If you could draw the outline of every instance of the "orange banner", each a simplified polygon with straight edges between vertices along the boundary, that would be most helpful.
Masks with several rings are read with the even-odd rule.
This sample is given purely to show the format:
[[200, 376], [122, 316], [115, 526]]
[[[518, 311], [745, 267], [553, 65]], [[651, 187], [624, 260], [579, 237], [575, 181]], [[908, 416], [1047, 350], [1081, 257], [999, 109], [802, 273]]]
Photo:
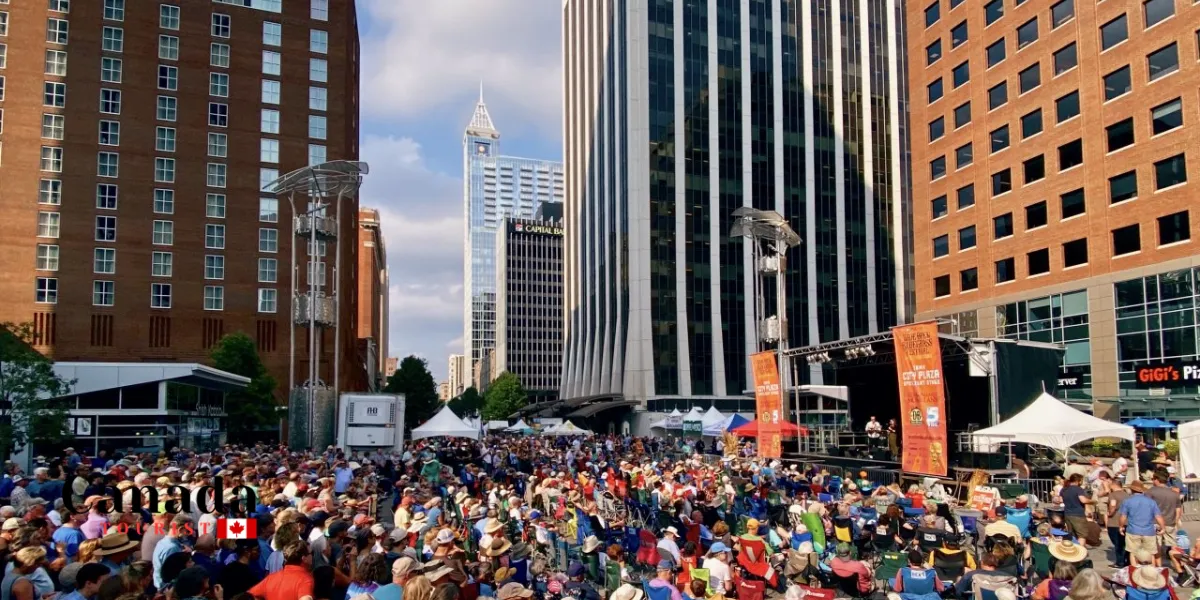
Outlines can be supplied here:
[[904, 472], [940, 476], [947, 476], [947, 455], [948, 441], [941, 355], [936, 322], [927, 322], [893, 328], [894, 344], [900, 395], [900, 410], [902, 418], [902, 468]]
[[774, 352], [767, 351], [754, 354], [750, 356], [755, 388], [756, 408], [759, 422], [758, 429], [758, 449], [760, 458], [780, 458], [782, 450], [782, 438], [780, 422], [782, 416], [780, 380], [777, 365], [778, 355]]

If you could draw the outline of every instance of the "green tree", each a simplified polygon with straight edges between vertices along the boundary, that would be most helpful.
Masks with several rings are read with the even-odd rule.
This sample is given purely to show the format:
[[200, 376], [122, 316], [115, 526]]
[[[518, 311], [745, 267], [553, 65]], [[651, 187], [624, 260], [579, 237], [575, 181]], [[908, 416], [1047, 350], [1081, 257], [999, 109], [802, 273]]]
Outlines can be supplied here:
[[405, 427], [409, 430], [419, 426], [436, 414], [441, 405], [437, 391], [437, 384], [428, 368], [427, 361], [416, 356], [408, 356], [402, 360], [397, 369], [389, 379], [384, 389], [385, 394], [403, 394], [405, 398]]
[[478, 392], [474, 386], [464, 389], [463, 393], [449, 401], [448, 405], [451, 409], [459, 418], [463, 418], [467, 416], [476, 416], [480, 413], [484, 405], [484, 399]]
[[20, 324], [4, 323], [0, 325], [0, 456], [10, 457], [34, 440], [41, 444], [58, 444], [72, 437], [74, 432], [67, 431], [69, 408], [74, 401], [67, 396], [74, 382], [65, 380], [54, 373], [51, 361], [34, 349], [31, 344], [33, 328], [31, 323]]
[[[250, 382], [244, 390], [231, 393], [226, 398], [227, 427], [228, 437], [231, 442], [245, 442], [262, 441], [266, 438], [274, 439], [278, 436], [274, 431], [279, 423], [278, 404], [274, 394], [277, 383], [266, 369], [257, 350], [254, 340], [244, 333], [238, 332], [223, 337], [214, 347], [210, 354], [213, 368], [249, 378]], [[273, 433], [265, 435], [269, 430]]]
[[486, 421], [507, 419], [515, 412], [527, 404], [527, 394], [517, 375], [507, 371], [500, 374], [489, 386], [485, 394], [485, 399], [481, 417]]

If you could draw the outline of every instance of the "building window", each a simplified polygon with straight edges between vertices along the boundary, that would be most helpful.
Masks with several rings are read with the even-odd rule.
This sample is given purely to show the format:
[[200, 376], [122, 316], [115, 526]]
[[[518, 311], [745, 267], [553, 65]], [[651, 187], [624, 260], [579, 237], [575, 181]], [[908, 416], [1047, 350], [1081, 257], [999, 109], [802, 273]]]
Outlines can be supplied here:
[[1045, 166], [1044, 155], [1039, 155], [1023, 161], [1023, 172], [1025, 186], [1045, 178]]
[[327, 162], [327, 151], [326, 146], [322, 145], [310, 144], [308, 147], [308, 165], [311, 166], [319, 165]]
[[227, 181], [227, 165], [220, 163], [207, 163], [207, 173], [206, 184], [208, 187], [221, 188], [225, 188]]
[[930, 180], [936, 180], [946, 176], [946, 160], [944, 156], [940, 156], [930, 161]]
[[171, 158], [157, 157], [155, 159], [155, 173], [154, 171], [155, 182], [162, 183], [174, 183], [176, 170], [175, 160]]
[[228, 105], [223, 103], [214, 103], [210, 102], [208, 106], [209, 122], [209, 126], [220, 127], [228, 127]]
[[155, 213], [162, 214], [173, 214], [174, 202], [174, 190], [166, 189], [154, 189], [154, 204], [153, 208]]
[[1128, 20], [1126, 14], [1122, 15], [1107, 22], [1100, 27], [1102, 51], [1107, 50], [1123, 42], [1128, 39]]
[[45, 107], [65, 108], [66, 84], [57, 82], [44, 82], [44, 96], [43, 100]]
[[261, 283], [273, 283], [277, 282], [277, 260], [273, 258], [258, 258], [258, 281]]
[[207, 152], [209, 157], [214, 157], [223, 158], [227, 157], [228, 151], [228, 138], [227, 134], [209, 132], [208, 137]]
[[948, 255], [950, 248], [948, 235], [942, 235], [934, 238], [932, 241], [932, 248], [933, 258], [940, 258]]
[[948, 214], [948, 204], [946, 195], [943, 195], [936, 198], [931, 201], [931, 218], [935, 220]]
[[968, 31], [967, 22], [964, 20], [950, 30], [952, 49], [960, 46], [968, 41]]
[[273, 289], [258, 289], [258, 311], [262, 313], [275, 313], [277, 309], [277, 290]]
[[1152, 129], [1153, 134], [1157, 135], [1181, 127], [1183, 123], [1182, 107], [1180, 97], [1155, 107], [1151, 109]]
[[180, 26], [180, 7], [163, 3], [160, 7], [160, 28], [170, 30], [179, 30]]
[[119, 146], [120, 142], [120, 123], [116, 121], [111, 121], [103, 120], [99, 122], [99, 145]]
[[1163, 246], [1190, 240], [1190, 233], [1189, 214], [1186, 210], [1158, 218], [1159, 245]]
[[263, 44], [269, 46], [281, 46], [282, 40], [282, 29], [281, 24], [267, 21], [263, 23]]
[[1061, 208], [1061, 219], [1065, 220], [1075, 216], [1084, 214], [1086, 210], [1086, 205], [1084, 191], [1082, 188], [1064, 193], [1060, 196]]
[[962, 210], [970, 207], [975, 204], [974, 184], [969, 184], [956, 190], [957, 210]]
[[1078, 139], [1058, 147], [1059, 165], [1060, 172], [1083, 164], [1083, 151], [1081, 139]]
[[1007, 81], [1003, 81], [988, 90], [988, 106], [989, 110], [993, 110], [1007, 103], [1008, 99], [1007, 86]]
[[278, 230], [271, 228], [259, 228], [259, 251], [266, 253], [275, 253], [278, 249]]
[[976, 247], [976, 229], [974, 225], [972, 225], [962, 228], [958, 231], [959, 245], [959, 251], [966, 250]]
[[278, 110], [268, 109], [263, 109], [261, 113], [260, 126], [260, 132], [270, 134], [279, 134], [280, 114]]
[[229, 75], [225, 73], [210, 73], [209, 95], [219, 97], [229, 97]]
[[327, 90], [323, 88], [310, 86], [309, 91], [309, 110], [326, 111], [327, 101]]
[[93, 282], [93, 296], [92, 303], [96, 306], [113, 306], [115, 302], [115, 282], [111, 281], [100, 281], [98, 280]]
[[280, 104], [281, 84], [277, 81], [264, 79], [262, 82], [262, 88], [261, 101], [265, 104]]
[[1176, 42], [1169, 45], [1147, 55], [1147, 64], [1149, 77], [1149, 81], [1154, 81], [1178, 70], [1179, 66], [1178, 51]]
[[1134, 122], [1132, 116], [1106, 127], [1107, 143], [1108, 152], [1112, 152], [1134, 144]]
[[108, 83], [120, 84], [122, 81], [123, 60], [109, 57], [102, 57], [101, 82]]
[[211, 20], [211, 36], [219, 38], [229, 38], [231, 34], [231, 20], [229, 15], [217, 13], [213, 13]]
[[1001, 38], [1001, 39], [987, 47], [986, 50], [987, 64], [989, 68], [994, 66], [1006, 59], [1006, 49], [1005, 38]]
[[177, 61], [179, 57], [179, 38], [174, 36], [164, 35], [159, 35], [158, 54], [159, 58], [163, 60]]
[[[61, 180], [55, 179], [41, 179], [39, 185], [39, 204], [50, 205], [61, 205], [62, 184]], [[113, 190], [115, 195], [115, 185]], [[104, 186], [109, 184], [100, 184]]]
[[222, 68], [228, 68], [230, 65], [230, 46], [223, 43], [212, 43], [210, 47], [210, 66]]
[[1022, 139], [1027, 139], [1042, 132], [1043, 126], [1042, 114], [1041, 109], [1038, 109], [1021, 117]]
[[328, 54], [328, 34], [325, 30], [311, 29], [310, 32], [310, 52], [318, 54]]
[[225, 269], [224, 257], [219, 255], [206, 255], [205, 259], [204, 278], [210, 280], [222, 280], [224, 277], [224, 267]]
[[1018, 77], [1019, 85], [1019, 93], [1024, 94], [1034, 89], [1040, 85], [1040, 62], [1034, 64], [1020, 72]]
[[1049, 250], [1045, 248], [1027, 253], [1027, 262], [1028, 276], [1031, 277], [1043, 274], [1049, 273], [1050, 267]]
[[158, 70], [158, 88], [162, 90], [175, 91], [178, 89], [178, 68], [173, 66], [159, 65]]
[[1052, 28], [1057, 28], [1071, 20], [1074, 16], [1074, 5], [1073, 0], [1061, 0], [1055, 4], [1051, 8], [1052, 24]]
[[1057, 123], [1062, 123], [1080, 114], [1079, 96], [1078, 91], [1074, 91], [1056, 100], [1056, 117]]
[[991, 148], [992, 153], [998, 152], [1010, 146], [1010, 135], [1008, 125], [1004, 125], [999, 128], [991, 132], [990, 136]]
[[[309, 137], [313, 139], [327, 140], [327, 121], [325, 116], [309, 115], [308, 120], [308, 127]], [[941, 117], [937, 120], [944, 122]]]
[[1187, 177], [1185, 154], [1179, 154], [1159, 161], [1154, 163], [1156, 178], [1156, 189], [1160, 190], [1187, 182]]
[[173, 254], [169, 252], [156, 251], [152, 253], [152, 275], [156, 277], [171, 277], [173, 269]]
[[324, 59], [311, 58], [310, 60], [309, 75], [310, 81], [319, 82], [323, 83], [328, 81], [328, 61]]
[[125, 4], [124, 0], [104, 0], [103, 18], [107, 20], [120, 21], [124, 21]]
[[122, 94], [120, 90], [106, 89], [101, 89], [100, 102], [100, 112], [106, 114], [119, 115], [121, 111]]
[[1115, 204], [1136, 198], [1138, 192], [1136, 171], [1130, 171], [1109, 178], [1110, 198], [1110, 203]]
[[94, 248], [93, 273], [100, 274], [114, 274], [116, 270], [115, 265], [116, 249], [110, 248]]
[[978, 288], [978, 275], [977, 268], [973, 267], [968, 269], [960, 271], [960, 287], [962, 292], [974, 290]]
[[[939, 77], [927, 86], [927, 101], [931, 104], [940, 99], [943, 95], [943, 90], [942, 79]], [[311, 97], [310, 99], [310, 109], [311, 107]]]
[[[44, 72], [48, 75], [63, 77], [67, 76], [67, 52], [58, 50], [45, 50], [45, 63]], [[0, 59], [0, 69], [4, 66], [5, 61]]]
[[105, 26], [102, 30], [102, 50], [107, 52], [122, 53], [123, 49], [124, 33], [122, 28], [118, 27], [111, 27]]
[[51, 271], [57, 271], [59, 267], [59, 245], [38, 244], [36, 248], [36, 262], [35, 266], [36, 270]]
[[311, 4], [310, 15], [312, 19], [322, 21], [328, 21], [328, 0], [311, 0]]
[[1104, 76], [1105, 98], [1106, 101], [1114, 99], [1123, 95], [1131, 91], [1131, 74], [1130, 67], [1126, 65]]
[[176, 122], [177, 112], [177, 100], [175, 97], [163, 96], [157, 96], [156, 118], [161, 121], [172, 122]]
[[279, 141], [277, 140], [264, 138], [260, 140], [260, 162], [269, 163], [279, 163]]
[[952, 69], [952, 76], [953, 88], [957, 88], [970, 81], [969, 61], [964, 61]]
[[259, 222], [277, 223], [279, 218], [278, 209], [278, 200], [275, 198], [260, 198]]
[[56, 140], [63, 140], [64, 136], [65, 116], [58, 114], [43, 114], [42, 123], [41, 137], [45, 139]]
[[157, 220], [153, 222], [153, 230], [152, 243], [155, 245], [164, 245], [168, 246], [173, 245], [173, 221], [167, 221]]
[[1037, 41], [1039, 35], [1037, 18], [1035, 17], [1017, 28], [1017, 37], [1018, 49], [1021, 49]]
[[44, 304], [57, 304], [58, 283], [57, 278], [37, 277], [35, 287], [35, 303]]
[[[48, 10], [65, 14], [70, 12], [70, 0], [49, 0]], [[8, 4], [8, 0], [0, 0], [0, 4]]]
[[66, 19], [50, 18], [47, 21], [46, 43], [62, 45], [68, 44], [69, 30], [69, 23]]
[[950, 279], [949, 275], [944, 275], [934, 278], [934, 293], [936, 298], [945, 297], [951, 295], [950, 284]]
[[1140, 251], [1140, 231], [1139, 224], [1136, 223], [1131, 225], [1112, 230], [1113, 257], [1135, 253]]
[[936, 23], [940, 18], [940, 0], [939, 2], [935, 2], [927, 7], [924, 12], [925, 16], [925, 23], [927, 28]]
[[175, 152], [176, 148], [176, 131], [174, 128], [162, 127], [156, 127], [156, 151], [163, 152]]
[[1012, 188], [1011, 170], [1007, 168], [995, 173], [991, 176], [992, 196], [998, 196], [1010, 192]]
[[224, 249], [225, 245], [225, 225], [205, 224], [205, 248], [212, 249]]
[[58, 239], [60, 231], [60, 213], [54, 212], [39, 212], [38, 217], [37, 237]]
[[1025, 207], [1025, 228], [1027, 232], [1047, 225], [1047, 205], [1045, 201], [1040, 201]]
[[969, 101], [954, 109], [955, 129], [960, 128], [970, 123], [971, 119], [971, 107]]
[[1143, 9], [1146, 28], [1150, 28], [1175, 14], [1174, 0], [1146, 0], [1143, 4]]
[[226, 215], [226, 196], [223, 194], [210, 194], [206, 194], [206, 217], [220, 219], [224, 219]]
[[985, 24], [990, 25], [1000, 19], [1004, 14], [1004, 7], [1003, 0], [993, 0], [984, 6], [985, 18]]
[[277, 52], [264, 50], [262, 54], [262, 73], [267, 75], [278, 76], [281, 74], [281, 54]]
[[1068, 268], [1083, 265], [1088, 263], [1088, 254], [1087, 237], [1063, 243], [1064, 268]]
[[97, 160], [97, 177], [114, 178], [119, 177], [119, 154], [111, 152], [99, 152]]
[[157, 308], [167, 309], [171, 308], [171, 284], [153, 283], [151, 286], [151, 308]]
[[1015, 280], [1016, 275], [1015, 270], [1015, 259], [1010, 257], [995, 262], [996, 283], [999, 284]]
[[278, 169], [260, 168], [260, 190], [267, 190], [269, 186], [279, 178], [279, 174]]
[[972, 163], [973, 158], [972, 143], [968, 143], [955, 149], [956, 165], [956, 169], [964, 168]]
[[63, 164], [63, 148], [59, 147], [49, 147], [43, 146], [41, 150], [40, 170], [55, 173], [61, 173]]

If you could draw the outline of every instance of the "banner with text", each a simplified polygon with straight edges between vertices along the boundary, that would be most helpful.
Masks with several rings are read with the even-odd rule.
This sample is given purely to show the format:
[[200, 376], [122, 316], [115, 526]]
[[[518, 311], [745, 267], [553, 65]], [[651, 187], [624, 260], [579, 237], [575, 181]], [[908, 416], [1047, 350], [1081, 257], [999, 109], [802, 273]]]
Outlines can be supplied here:
[[780, 458], [782, 450], [782, 436], [780, 423], [781, 415], [781, 394], [779, 374], [776, 361], [778, 357], [776, 353], [768, 351], [750, 355], [755, 388], [756, 410], [758, 417], [758, 449], [760, 458]]
[[902, 441], [902, 468], [904, 472], [940, 476], [947, 476], [947, 426], [945, 416], [945, 401], [940, 348], [936, 323], [928, 322], [893, 328], [895, 353], [900, 395], [900, 411], [903, 418]]

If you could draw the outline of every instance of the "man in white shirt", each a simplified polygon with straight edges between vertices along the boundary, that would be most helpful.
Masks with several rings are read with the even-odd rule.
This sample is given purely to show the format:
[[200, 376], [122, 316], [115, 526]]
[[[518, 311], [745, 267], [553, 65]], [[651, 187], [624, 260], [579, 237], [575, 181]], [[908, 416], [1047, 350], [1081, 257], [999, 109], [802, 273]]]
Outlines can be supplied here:
[[731, 581], [731, 573], [728, 564], [728, 555], [729, 549], [723, 542], [715, 542], [711, 547], [707, 558], [703, 560], [702, 568], [708, 570], [710, 575], [709, 587], [715, 594], [723, 594], [729, 591], [726, 583]]
[[682, 565], [680, 551], [676, 542], [678, 535], [678, 530], [672, 526], [668, 526], [663, 533], [663, 539], [658, 542], [657, 549], [665, 550], [672, 555], [676, 566]]

